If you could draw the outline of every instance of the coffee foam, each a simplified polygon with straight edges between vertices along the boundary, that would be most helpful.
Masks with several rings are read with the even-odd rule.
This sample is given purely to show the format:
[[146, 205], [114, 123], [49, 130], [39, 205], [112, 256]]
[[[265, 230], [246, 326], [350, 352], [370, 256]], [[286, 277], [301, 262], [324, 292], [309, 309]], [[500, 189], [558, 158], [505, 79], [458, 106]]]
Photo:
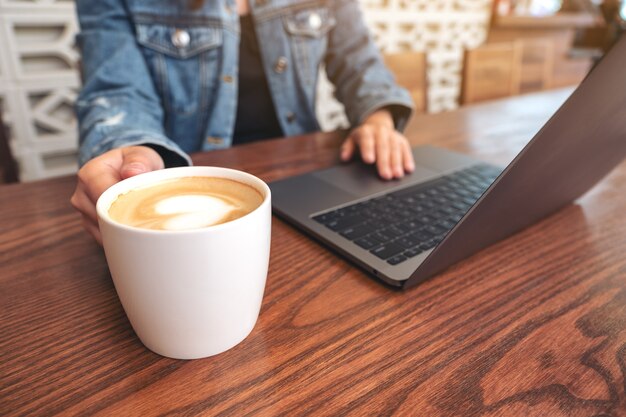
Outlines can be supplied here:
[[203, 228], [231, 221], [243, 216], [260, 206], [263, 200], [262, 195], [253, 187], [230, 179], [210, 177], [184, 177], [179, 179], [166, 180], [154, 185], [135, 189], [121, 195], [114, 201], [109, 209], [109, 214], [113, 220], [128, 225], [142, 228], [173, 231]]
[[217, 224], [231, 212], [237, 208], [222, 199], [206, 195], [181, 195], [170, 197], [160, 201], [155, 206], [155, 212], [162, 215], [168, 215], [169, 218], [163, 224], [163, 228], [167, 230], [184, 230], [205, 227]]

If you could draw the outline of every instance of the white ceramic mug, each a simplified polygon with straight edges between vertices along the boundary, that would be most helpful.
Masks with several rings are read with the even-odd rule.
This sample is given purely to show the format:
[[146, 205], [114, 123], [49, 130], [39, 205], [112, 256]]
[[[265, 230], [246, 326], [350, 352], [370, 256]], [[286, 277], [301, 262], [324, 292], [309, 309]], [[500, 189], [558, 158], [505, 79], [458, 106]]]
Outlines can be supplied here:
[[[114, 185], [103, 193], [97, 203], [97, 212], [107, 261], [119, 297], [131, 324], [140, 339], [149, 349], [163, 356], [181, 359], [192, 359], [210, 356], [226, 351], [246, 338], [256, 324], [262, 301], [269, 262], [271, 225], [271, 195], [269, 187], [257, 177], [241, 171], [216, 167], [182, 167], [155, 171], [129, 178]], [[158, 183], [163, 180], [191, 176], [223, 177], [251, 185], [264, 195], [263, 203], [252, 212], [238, 219], [222, 224], [199, 229], [180, 231], [164, 231], [143, 229], [125, 225], [112, 220], [107, 212], [117, 196], [136, 188]]]

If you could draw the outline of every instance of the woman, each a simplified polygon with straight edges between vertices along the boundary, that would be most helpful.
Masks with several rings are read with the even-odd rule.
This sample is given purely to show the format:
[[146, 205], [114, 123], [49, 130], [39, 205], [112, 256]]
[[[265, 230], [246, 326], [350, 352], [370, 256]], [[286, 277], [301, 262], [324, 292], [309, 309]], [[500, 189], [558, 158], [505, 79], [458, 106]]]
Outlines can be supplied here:
[[380, 176], [386, 179], [399, 178], [414, 168], [409, 142], [399, 133], [410, 116], [412, 102], [407, 92], [397, 86], [384, 66], [363, 22], [356, 0], [250, 0], [192, 0], [193, 4], [180, 0], [77, 0], [81, 32], [77, 38], [82, 54], [84, 85], [76, 105], [80, 129], [80, 170], [72, 204], [82, 213], [84, 227], [100, 242], [95, 203], [102, 192], [120, 180], [147, 171], [190, 164], [189, 152], [225, 148], [233, 145], [271, 137], [296, 135], [319, 130], [314, 111], [318, 67], [323, 64], [330, 80], [335, 84], [337, 97], [343, 102], [353, 129], [341, 147], [341, 160], [349, 160], [358, 149], [364, 162], [376, 165]]

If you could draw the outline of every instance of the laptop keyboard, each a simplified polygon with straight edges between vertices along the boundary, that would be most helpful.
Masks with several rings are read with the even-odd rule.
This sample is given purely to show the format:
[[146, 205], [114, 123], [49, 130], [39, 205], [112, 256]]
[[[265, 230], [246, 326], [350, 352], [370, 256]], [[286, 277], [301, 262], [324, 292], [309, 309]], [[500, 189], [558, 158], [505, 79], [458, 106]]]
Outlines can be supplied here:
[[314, 216], [313, 219], [364, 249], [392, 265], [397, 265], [436, 246], [464, 215], [502, 171], [497, 167], [480, 164], [428, 182], [409, 187]]

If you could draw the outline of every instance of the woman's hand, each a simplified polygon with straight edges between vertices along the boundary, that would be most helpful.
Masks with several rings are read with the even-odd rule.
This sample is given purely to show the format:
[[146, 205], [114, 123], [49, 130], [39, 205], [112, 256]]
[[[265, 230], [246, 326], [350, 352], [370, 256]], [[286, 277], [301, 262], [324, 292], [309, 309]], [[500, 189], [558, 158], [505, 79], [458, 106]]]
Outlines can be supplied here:
[[111, 186], [120, 181], [138, 174], [164, 168], [163, 160], [155, 150], [145, 146], [133, 146], [111, 150], [91, 160], [78, 171], [78, 183], [74, 193], [71, 198], [71, 204], [81, 213], [83, 226], [101, 245], [102, 243], [96, 212], [96, 203], [101, 194]]
[[362, 124], [352, 131], [342, 145], [340, 156], [343, 161], [349, 160], [354, 154], [356, 149], [358, 149], [364, 162], [370, 164], [376, 163], [379, 175], [384, 179], [402, 178], [406, 172], [412, 172], [415, 167], [411, 147], [407, 139], [400, 133], [395, 130], [393, 120], [389, 111], [382, 109], [373, 113], [364, 120]]

